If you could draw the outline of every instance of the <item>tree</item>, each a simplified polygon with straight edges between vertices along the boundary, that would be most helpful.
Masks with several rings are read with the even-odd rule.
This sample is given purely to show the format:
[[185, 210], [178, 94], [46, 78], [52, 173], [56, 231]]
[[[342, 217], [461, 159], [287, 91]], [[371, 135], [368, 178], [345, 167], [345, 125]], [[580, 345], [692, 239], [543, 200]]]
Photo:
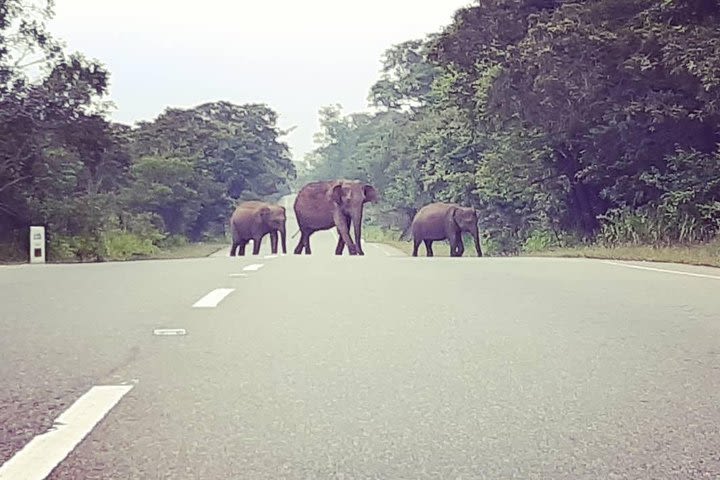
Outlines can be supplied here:
[[[107, 73], [100, 64], [86, 61], [80, 54], [67, 55], [48, 32], [45, 24], [52, 14], [52, 2], [26, 2], [19, 0], [1, 0], [0, 5], [0, 113], [0, 227], [0, 238], [12, 237], [14, 229], [27, 226], [31, 222], [44, 222], [52, 209], [38, 201], [49, 197], [41, 189], [47, 186], [42, 179], [43, 172], [66, 173], [76, 179], [72, 191], [89, 190], [83, 183], [95, 180], [106, 160], [99, 155], [87, 161], [96, 163], [95, 167], [84, 164], [86, 157], [78, 154], [83, 150], [82, 141], [73, 131], [80, 122], [98, 129], [99, 142], [111, 143], [105, 121], [90, 112], [98, 107], [98, 101], [107, 89]], [[125, 159], [117, 157], [118, 167], [122, 168]], [[57, 149], [59, 145], [64, 145], [62, 153]], [[100, 186], [91, 190], [99, 192]]]
[[[720, 12], [718, 1], [674, 0], [600, 0], [573, 2], [558, 0], [483, 0], [478, 5], [458, 10], [451, 25], [438, 34], [397, 45], [386, 52], [382, 77], [371, 89], [370, 99], [381, 112], [372, 115], [328, 116], [319, 148], [312, 154], [316, 174], [357, 171], [380, 184], [385, 207], [412, 213], [414, 206], [434, 200], [456, 201], [480, 208], [485, 229], [504, 250], [516, 251], [530, 238], [590, 239], [632, 216], [661, 216], [671, 224], [662, 227], [669, 242], [687, 238], [688, 223], [698, 226], [692, 238], [707, 239], [715, 229], [716, 188], [708, 188], [720, 174], [720, 163], [714, 163], [719, 138], [720, 32], [716, 27]], [[692, 188], [678, 182], [678, 174], [695, 178]], [[702, 164], [701, 169], [677, 158], [689, 158]], [[687, 206], [688, 199], [699, 202], [696, 209]]]

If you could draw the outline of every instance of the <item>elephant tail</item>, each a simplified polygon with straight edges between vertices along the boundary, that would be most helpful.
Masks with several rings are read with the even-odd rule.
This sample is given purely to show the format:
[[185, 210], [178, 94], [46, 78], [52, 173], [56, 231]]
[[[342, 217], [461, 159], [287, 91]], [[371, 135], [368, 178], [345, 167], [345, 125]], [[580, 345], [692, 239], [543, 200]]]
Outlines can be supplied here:
[[294, 238], [300, 233], [300, 230], [297, 231], [293, 234], [291, 238], [295, 239]]

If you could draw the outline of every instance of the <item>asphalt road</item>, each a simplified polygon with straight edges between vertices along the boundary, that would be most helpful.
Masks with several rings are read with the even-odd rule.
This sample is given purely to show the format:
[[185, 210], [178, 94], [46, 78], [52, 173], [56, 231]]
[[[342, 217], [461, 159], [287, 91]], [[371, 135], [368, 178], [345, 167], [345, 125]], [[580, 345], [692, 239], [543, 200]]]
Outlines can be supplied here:
[[[312, 256], [226, 258], [227, 251], [206, 259], [85, 265], [0, 267], [0, 464], [8, 460], [94, 385], [134, 385], [51, 474], [51, 479], [515, 479], [718, 479], [720, 470], [720, 274], [719, 270], [668, 265], [640, 269], [600, 261], [520, 258], [409, 258], [383, 245], [367, 245], [365, 257], [335, 257], [331, 232], [314, 235]], [[215, 308], [192, 308], [194, 303], [219, 287], [233, 289]], [[186, 328], [186, 336], [154, 336], [156, 328]]]

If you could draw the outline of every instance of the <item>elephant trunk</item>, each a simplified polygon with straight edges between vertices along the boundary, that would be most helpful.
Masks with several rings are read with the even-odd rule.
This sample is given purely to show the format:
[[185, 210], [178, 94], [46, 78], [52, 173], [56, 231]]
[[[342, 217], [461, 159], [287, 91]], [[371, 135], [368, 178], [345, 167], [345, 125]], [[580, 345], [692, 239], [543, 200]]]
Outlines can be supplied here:
[[358, 254], [363, 255], [364, 253], [362, 249], [361, 241], [362, 221], [362, 210], [353, 213], [352, 217], [352, 222], [354, 225], [354, 234], [355, 238], [354, 238]]
[[475, 229], [470, 233], [473, 237], [477, 254], [478, 258], [483, 256], [479, 240], [479, 232], [477, 227], [475, 227]]

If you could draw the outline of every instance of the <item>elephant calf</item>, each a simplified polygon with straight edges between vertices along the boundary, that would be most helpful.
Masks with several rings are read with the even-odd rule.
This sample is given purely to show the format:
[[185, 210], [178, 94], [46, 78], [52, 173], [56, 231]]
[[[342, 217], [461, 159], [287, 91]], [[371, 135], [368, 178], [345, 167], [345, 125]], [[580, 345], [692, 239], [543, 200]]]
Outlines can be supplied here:
[[413, 249], [413, 256], [417, 256], [420, 243], [424, 242], [428, 258], [433, 256], [432, 245], [433, 241], [443, 240], [447, 239], [450, 245], [450, 252], [452, 257], [461, 257], [464, 252], [464, 245], [462, 237], [463, 232], [468, 232], [473, 236], [478, 257], [483, 256], [479, 242], [478, 217], [474, 208], [464, 207], [451, 203], [432, 203], [421, 208], [414, 217], [411, 227], [414, 242]]
[[262, 238], [269, 233], [271, 237], [271, 248], [273, 255], [278, 253], [278, 231], [281, 235], [282, 252], [286, 254], [286, 212], [284, 207], [259, 201], [247, 201], [238, 205], [230, 220], [230, 224], [232, 235], [232, 244], [230, 255], [235, 256], [237, 252], [240, 256], [245, 255], [245, 248], [249, 240], [253, 240], [253, 255], [259, 255]]

